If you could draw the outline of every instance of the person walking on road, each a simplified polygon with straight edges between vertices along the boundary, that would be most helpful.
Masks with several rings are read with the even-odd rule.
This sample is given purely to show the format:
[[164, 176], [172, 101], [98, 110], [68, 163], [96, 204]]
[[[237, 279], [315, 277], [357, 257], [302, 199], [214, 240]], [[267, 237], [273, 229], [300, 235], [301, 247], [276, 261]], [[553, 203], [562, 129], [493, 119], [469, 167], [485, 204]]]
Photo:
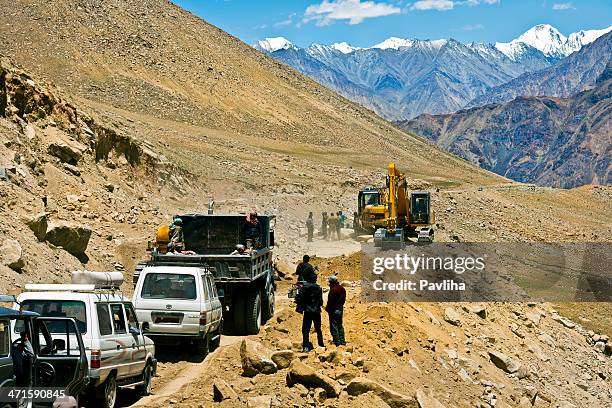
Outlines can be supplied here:
[[309, 212], [309, 215], [306, 221], [306, 224], [308, 236], [307, 242], [313, 242], [314, 226], [313, 212]]
[[331, 212], [329, 217], [328, 220], [329, 234], [329, 238], [330, 240], [334, 239], [338, 239], [337, 233], [337, 229], [338, 219], [335, 213]]
[[336, 215], [336, 235], [338, 240], [342, 239], [341, 234], [341, 229], [343, 226], [343, 216], [341, 211], [338, 211]]
[[302, 331], [303, 343], [303, 352], [308, 352], [314, 349], [313, 345], [310, 341], [310, 331], [313, 324], [317, 335], [317, 342], [320, 347], [325, 347], [321, 327], [321, 308], [323, 304], [322, 288], [316, 282], [317, 274], [307, 276], [307, 280], [296, 296], [297, 310], [303, 313]]
[[328, 232], [328, 217], [327, 212], [322, 212], [322, 216], [321, 233], [322, 235], [324, 240], [327, 240]]
[[328, 300], [325, 309], [329, 316], [330, 330], [332, 336], [333, 342], [336, 346], [346, 345], [343, 324], [343, 309], [346, 298], [346, 291], [344, 287], [340, 285], [336, 276], [331, 274], [328, 279], [330, 290], [328, 296]]

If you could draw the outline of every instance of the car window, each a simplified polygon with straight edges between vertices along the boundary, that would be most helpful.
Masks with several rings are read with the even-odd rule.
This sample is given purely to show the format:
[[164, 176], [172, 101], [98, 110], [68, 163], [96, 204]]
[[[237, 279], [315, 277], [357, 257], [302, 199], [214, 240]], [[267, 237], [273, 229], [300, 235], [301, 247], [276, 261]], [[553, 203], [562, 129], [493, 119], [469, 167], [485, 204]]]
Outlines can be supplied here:
[[111, 307], [111, 312], [113, 325], [115, 334], [122, 334], [126, 333], [126, 325], [122, 304], [111, 304], [110, 309]]
[[210, 299], [210, 296], [209, 287], [207, 283], [207, 277], [204, 275], [202, 275], [202, 284], [204, 296], [204, 299], [202, 300], [206, 301]]
[[186, 274], [156, 273], [150, 273], [146, 275], [140, 296], [144, 299], [176, 299], [193, 300], [197, 299], [197, 293], [196, 289], [195, 276]]
[[104, 303], [97, 303], [96, 306], [100, 335], [104, 336], [107, 335], [111, 335], [113, 331], [112, 328], [112, 323], [109, 311], [108, 304]]
[[217, 291], [216, 286], [213, 279], [211, 277], [210, 281], [212, 292], [212, 296], [217, 299], [218, 295]]
[[129, 328], [133, 328], [138, 329], [138, 323], [137, 318], [132, 305], [131, 303], [125, 303], [124, 305], [126, 313], [126, 315], [128, 319], [128, 324]]
[[[85, 303], [81, 301], [69, 300], [40, 299], [36, 300], [24, 300], [21, 304], [21, 310], [33, 311], [38, 313], [44, 317], [65, 317], [74, 318], [77, 324], [79, 331], [83, 334], [87, 332], [87, 316]], [[46, 325], [51, 333], [65, 332], [65, 327], [60, 323], [55, 324], [50, 322]], [[23, 330], [23, 321], [18, 321], [15, 327], [15, 331], [19, 332]]]
[[10, 321], [7, 319], [0, 319], [0, 357], [6, 357], [9, 355], [11, 343], [10, 338]]

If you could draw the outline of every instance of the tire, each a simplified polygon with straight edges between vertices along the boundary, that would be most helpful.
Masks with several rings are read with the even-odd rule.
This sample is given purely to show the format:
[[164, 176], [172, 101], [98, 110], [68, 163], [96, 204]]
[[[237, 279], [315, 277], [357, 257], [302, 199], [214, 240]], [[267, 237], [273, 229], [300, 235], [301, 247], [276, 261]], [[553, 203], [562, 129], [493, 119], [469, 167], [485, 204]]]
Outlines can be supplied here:
[[115, 374], [109, 374], [109, 375], [102, 385], [98, 387], [97, 398], [97, 402], [96, 406], [103, 408], [114, 408], [116, 404], [117, 396], [117, 386]]
[[262, 311], [261, 292], [257, 291], [249, 295], [248, 299], [244, 313], [246, 326], [246, 334], [251, 335], [258, 334], [261, 326], [262, 320]]
[[137, 393], [142, 397], [146, 396], [151, 394], [152, 388], [152, 377], [153, 367], [148, 361], [143, 371], [142, 378], [143, 384], [136, 387]]
[[210, 338], [208, 332], [203, 338], [196, 340], [196, 344], [197, 350], [200, 355], [200, 356], [205, 357], [208, 355], [210, 348]]
[[274, 316], [275, 300], [275, 293], [273, 289], [273, 287], [272, 286], [269, 292], [268, 292], [266, 297], [265, 300], [265, 306], [263, 316], [263, 320], [266, 322]]

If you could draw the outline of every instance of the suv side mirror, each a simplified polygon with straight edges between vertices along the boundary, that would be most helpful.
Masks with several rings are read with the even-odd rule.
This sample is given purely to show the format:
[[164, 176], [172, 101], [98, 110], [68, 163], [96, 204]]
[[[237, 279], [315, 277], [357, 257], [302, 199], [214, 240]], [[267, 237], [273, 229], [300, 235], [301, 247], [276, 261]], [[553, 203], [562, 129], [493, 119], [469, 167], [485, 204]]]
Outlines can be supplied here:
[[141, 332], [146, 333], [149, 329], [149, 324], [148, 322], [144, 322], [142, 323], [141, 324]]
[[65, 340], [61, 339], [53, 339], [52, 343], [54, 352], [55, 351], [65, 351], [66, 349], [66, 344]]
[[269, 241], [268, 246], [270, 247], [274, 247], [275, 245], [275, 234], [273, 229], [272, 228], [269, 232]]

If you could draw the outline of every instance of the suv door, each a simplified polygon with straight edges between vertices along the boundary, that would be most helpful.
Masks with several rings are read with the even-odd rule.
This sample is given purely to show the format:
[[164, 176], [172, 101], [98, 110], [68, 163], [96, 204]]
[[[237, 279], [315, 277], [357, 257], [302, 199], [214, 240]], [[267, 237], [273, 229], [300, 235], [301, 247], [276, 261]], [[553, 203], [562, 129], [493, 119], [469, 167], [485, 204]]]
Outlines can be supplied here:
[[109, 303], [111, 315], [111, 320], [113, 327], [114, 335], [112, 339], [115, 344], [116, 351], [114, 364], [117, 368], [117, 379], [119, 380], [129, 376], [131, 371], [133, 348], [133, 340], [132, 335], [128, 332], [128, 328], [122, 303], [113, 303]]
[[135, 311], [131, 302], [125, 302], [124, 307], [128, 324], [128, 331], [132, 339], [132, 344], [131, 365], [130, 372], [131, 376], [140, 375], [143, 371], [145, 366], [147, 351], [146, 351], [144, 339], [141, 333], [140, 328]]
[[32, 319], [33, 327], [32, 345], [34, 350], [33, 373], [34, 387], [55, 387], [65, 389], [67, 394], [75, 396], [85, 387], [85, 381], [88, 365], [83, 341], [75, 320], [71, 318], [36, 317]]
[[10, 387], [14, 386], [13, 373], [13, 363], [11, 355], [11, 328], [10, 319], [0, 319], [0, 387]]
[[215, 283], [213, 278], [211, 275], [207, 275], [210, 296], [211, 306], [211, 313], [212, 315], [211, 322], [213, 322], [213, 328], [216, 330], [219, 326], [221, 322], [222, 316], [222, 305], [219, 299]]

